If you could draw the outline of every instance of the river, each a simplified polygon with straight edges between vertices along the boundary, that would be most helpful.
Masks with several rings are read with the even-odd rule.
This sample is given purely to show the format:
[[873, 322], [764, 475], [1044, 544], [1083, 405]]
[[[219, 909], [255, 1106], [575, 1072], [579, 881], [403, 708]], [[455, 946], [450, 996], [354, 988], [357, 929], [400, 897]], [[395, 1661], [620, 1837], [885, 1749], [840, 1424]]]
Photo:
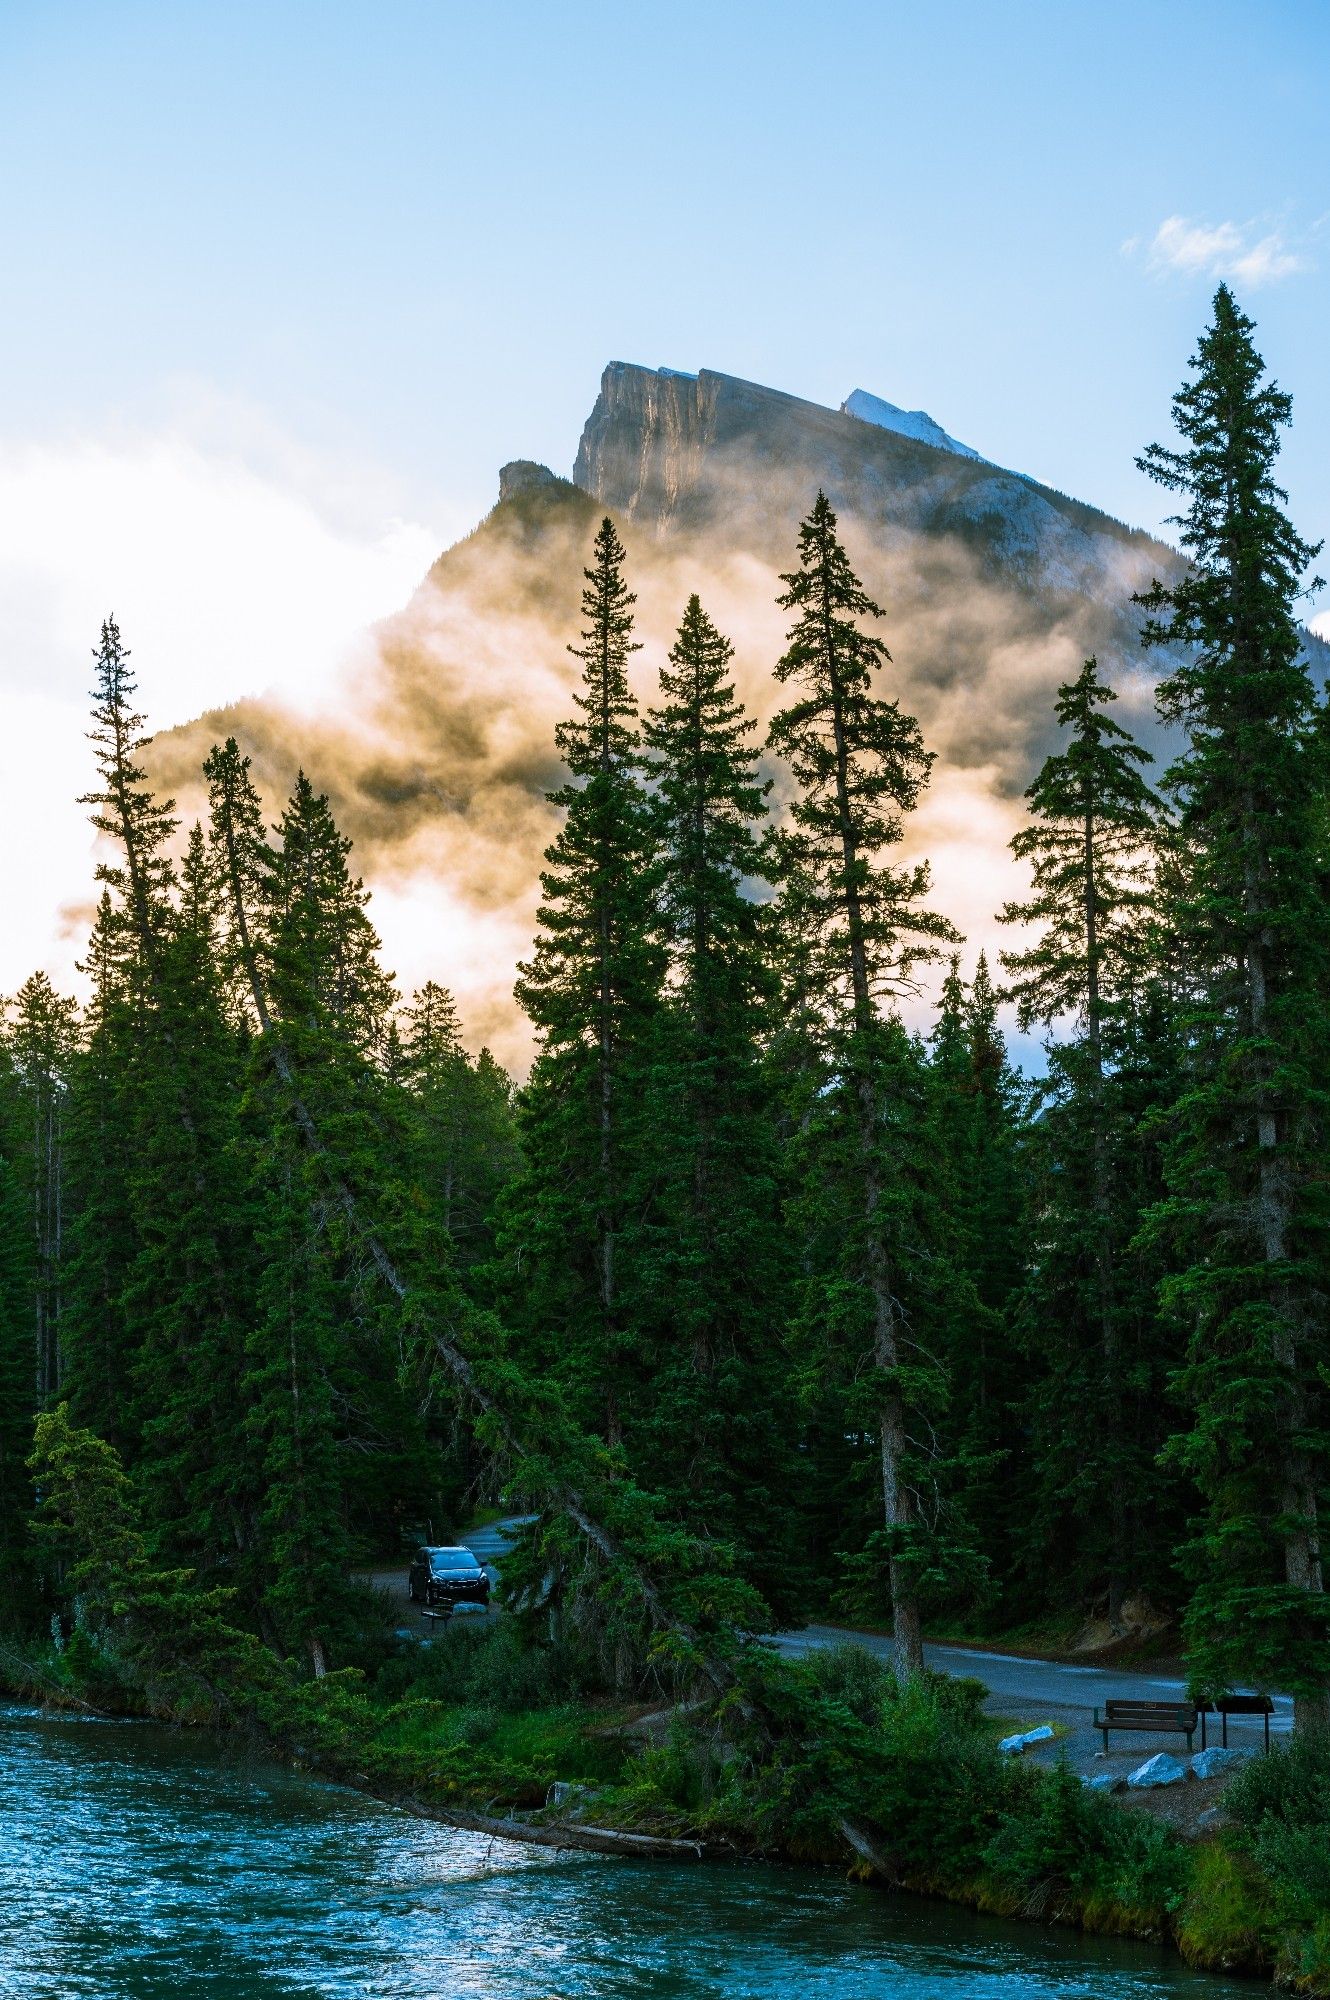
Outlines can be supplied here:
[[376, 2000], [762, 2000], [819, 1994], [849, 2000], [1252, 2000], [1260, 1987], [1189, 1973], [1164, 1952], [995, 1920], [846, 1883], [833, 1873], [790, 1868], [619, 1863], [492, 1843], [467, 1833], [420, 1824], [351, 1793], [251, 1759], [208, 1737], [141, 1725], [53, 1719], [13, 1707], [0, 1710], [0, 1994], [7, 2000]]

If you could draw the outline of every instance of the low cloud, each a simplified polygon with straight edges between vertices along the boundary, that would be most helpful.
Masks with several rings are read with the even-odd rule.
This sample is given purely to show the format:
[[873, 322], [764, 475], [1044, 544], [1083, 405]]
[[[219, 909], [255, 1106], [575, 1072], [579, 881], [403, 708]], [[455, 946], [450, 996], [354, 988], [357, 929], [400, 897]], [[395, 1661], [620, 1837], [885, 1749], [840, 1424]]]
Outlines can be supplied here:
[[0, 847], [25, 861], [11, 869], [0, 936], [0, 993], [11, 991], [38, 965], [69, 986], [86, 939], [57, 912], [87, 895], [95, 860], [86, 811], [75, 802], [93, 781], [91, 754], [85, 738], [93, 653], [102, 619], [114, 612], [133, 656], [142, 705], [154, 728], [170, 727], [209, 706], [251, 693], [280, 701], [299, 734], [299, 720], [323, 706], [340, 673], [354, 670], [356, 634], [408, 598], [453, 524], [412, 521], [394, 512], [390, 481], [367, 467], [359, 502], [348, 467], [319, 467], [251, 417], [194, 399], [164, 427], [33, 441], [0, 438]]
[[[1310, 263], [1301, 252], [1291, 247], [1284, 231], [1278, 227], [1262, 232], [1259, 223], [1226, 221], [1210, 224], [1175, 215], [1164, 219], [1145, 249], [1147, 269], [1158, 276], [1170, 273], [1231, 280], [1252, 290], [1307, 270]], [[1124, 254], [1135, 254], [1141, 247], [1140, 238], [1124, 244]]]
[[[531, 1059], [531, 1031], [511, 999], [517, 962], [531, 951], [543, 854], [559, 821], [545, 794], [563, 779], [554, 747], [555, 725], [571, 712], [578, 670], [565, 647], [578, 630], [581, 576], [601, 506], [568, 486], [531, 516], [502, 510], [447, 554], [404, 610], [382, 624], [316, 716], [298, 717], [270, 702], [244, 702], [171, 732], [152, 748], [153, 771], [191, 813], [203, 804], [199, 768], [211, 742], [236, 733], [274, 816], [300, 763], [329, 798], [374, 896], [371, 912], [403, 989], [434, 976], [455, 990], [468, 1043], [486, 1042], [519, 1073]], [[1001, 504], [1012, 543], [1008, 570], [995, 576], [964, 534], [921, 533], [870, 520], [848, 500], [842, 520], [852, 560], [887, 613], [882, 629], [894, 655], [882, 685], [916, 715], [939, 762], [921, 810], [910, 819], [901, 858], [933, 863], [933, 902], [967, 935], [966, 962], [1007, 942], [993, 914], [1017, 889], [1008, 843], [1023, 814], [1022, 792], [1054, 739], [1053, 692], [1096, 650], [1119, 682], [1124, 720], [1152, 736], [1151, 675], [1141, 670], [1131, 592], [1146, 587], [1169, 552], [1137, 539], [1081, 536], [1029, 489], [999, 493], [985, 480], [970, 495], [978, 514]], [[658, 699], [658, 673], [692, 589], [735, 644], [734, 678], [747, 709], [764, 726], [790, 693], [772, 678], [789, 619], [776, 603], [806, 497], [801, 479], [737, 469], [732, 481], [714, 464], [706, 488], [725, 525], [659, 530], [643, 519], [621, 520], [641, 642], [631, 677], [644, 708]], [[778, 814], [792, 787], [787, 769], [769, 762]], [[928, 1025], [932, 1003], [926, 993], [905, 1009], [914, 1024]]]

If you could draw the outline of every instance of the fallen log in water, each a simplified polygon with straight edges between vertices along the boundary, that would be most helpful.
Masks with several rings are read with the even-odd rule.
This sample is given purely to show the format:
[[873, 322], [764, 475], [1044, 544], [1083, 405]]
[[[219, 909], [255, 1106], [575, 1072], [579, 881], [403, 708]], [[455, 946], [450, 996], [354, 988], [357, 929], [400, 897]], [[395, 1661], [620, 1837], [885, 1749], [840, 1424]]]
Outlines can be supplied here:
[[653, 1859], [702, 1860], [704, 1845], [696, 1840], [676, 1839], [561, 1822], [552, 1825], [492, 1816], [461, 1808], [428, 1806], [384, 1793], [374, 1795], [418, 1818], [500, 1838], [559, 1849], [575, 1848], [618, 1857]]

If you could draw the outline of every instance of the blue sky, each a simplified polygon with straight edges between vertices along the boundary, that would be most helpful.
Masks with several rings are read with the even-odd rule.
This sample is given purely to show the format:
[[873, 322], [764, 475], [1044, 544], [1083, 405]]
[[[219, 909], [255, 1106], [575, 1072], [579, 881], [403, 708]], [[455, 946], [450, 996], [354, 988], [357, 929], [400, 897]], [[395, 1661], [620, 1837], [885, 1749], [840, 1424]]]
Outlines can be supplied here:
[[[499, 461], [526, 452], [566, 470], [602, 364], [611, 357], [719, 367], [833, 403], [858, 384], [933, 414], [984, 451], [1137, 519], [1157, 516], [1160, 504], [1131, 468], [1132, 451], [1159, 429], [1218, 267], [1232, 267], [1299, 410], [1287, 466], [1302, 526], [1317, 534], [1330, 514], [1330, 397], [1324, 379], [1330, 171], [1330, 7], [1281, 0], [1119, 5], [783, 5], [423, 4], [40, 4], [0, 3], [0, 157], [6, 189], [0, 243], [9, 307], [0, 321], [0, 428], [6, 436], [170, 421], [184, 398], [206, 389], [268, 415], [299, 446], [377, 467], [411, 510], [471, 514], [489, 502]], [[1178, 269], [1148, 248], [1169, 217], [1233, 237]], [[1243, 283], [1242, 253], [1265, 240], [1276, 252]]]
[[153, 720], [165, 724], [256, 687], [317, 703], [355, 654], [355, 633], [401, 602], [434, 553], [489, 508], [503, 460], [530, 455], [566, 472], [607, 359], [715, 367], [835, 405], [856, 385], [932, 415], [987, 455], [1152, 527], [1168, 505], [1133, 469], [1133, 452], [1160, 434], [1217, 277], [1230, 276], [1297, 411], [1285, 464], [1297, 525], [1313, 540], [1330, 530], [1330, 120], [1330, 7], [1318, 0], [890, 4], [478, 4], [425, 0], [386, 4], [0, 0], [0, 845], [22, 828], [43, 859], [12, 892], [0, 953], [0, 992], [40, 959], [59, 970], [78, 948], [79, 911], [53, 934], [51, 907], [84, 891], [89, 870], [82, 721], [88, 650], [107, 607], [122, 617]]

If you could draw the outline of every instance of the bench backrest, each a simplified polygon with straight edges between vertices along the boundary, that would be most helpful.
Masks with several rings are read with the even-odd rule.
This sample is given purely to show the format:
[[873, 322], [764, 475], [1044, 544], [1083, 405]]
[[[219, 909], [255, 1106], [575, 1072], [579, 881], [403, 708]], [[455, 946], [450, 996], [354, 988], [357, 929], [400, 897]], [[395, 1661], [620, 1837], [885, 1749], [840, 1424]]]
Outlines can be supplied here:
[[1196, 1706], [1185, 1703], [1168, 1703], [1112, 1699], [1105, 1702], [1105, 1717], [1112, 1722], [1167, 1722], [1186, 1728], [1194, 1727], [1197, 1717]]

